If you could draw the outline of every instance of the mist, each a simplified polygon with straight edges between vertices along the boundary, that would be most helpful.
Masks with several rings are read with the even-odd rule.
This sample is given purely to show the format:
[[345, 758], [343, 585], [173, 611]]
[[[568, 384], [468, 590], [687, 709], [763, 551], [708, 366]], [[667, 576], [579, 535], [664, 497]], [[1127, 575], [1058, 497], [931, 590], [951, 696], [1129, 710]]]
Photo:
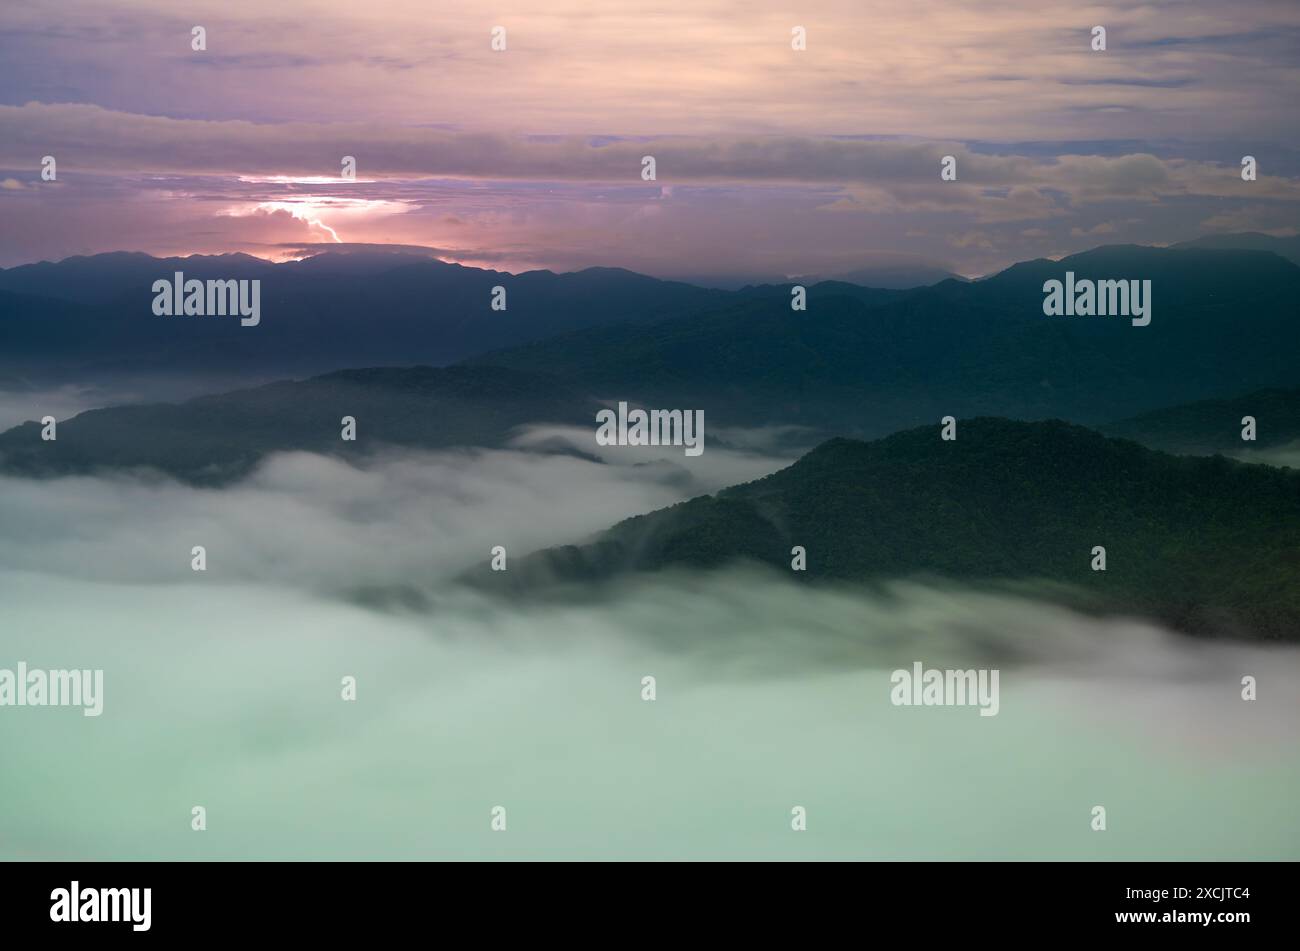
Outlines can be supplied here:
[[[734, 449], [650, 460], [615, 449], [605, 460], [537, 451], [577, 435], [536, 429], [505, 450], [391, 454], [356, 465], [302, 453], [274, 456], [243, 482], [218, 491], [137, 478], [0, 479], [0, 665], [104, 669], [104, 714], [54, 707], [0, 707], [0, 835], [6, 857], [24, 859], [579, 859], [1298, 858], [1300, 809], [1291, 793], [1300, 779], [1300, 650], [1185, 639], [1137, 618], [1088, 618], [1035, 599], [1032, 586], [976, 589], [930, 580], [868, 587], [811, 587], [759, 568], [650, 575], [538, 605], [461, 589], [453, 578], [500, 543], [514, 554], [578, 540], [620, 519], [784, 466], [785, 458]], [[1000, 669], [999, 714], [982, 718], [974, 707], [901, 707], [890, 703], [890, 672], [917, 660], [928, 666]], [[431, 596], [413, 606], [368, 608], [351, 595], [369, 585], [416, 585]], [[207, 546], [208, 571], [190, 571], [190, 548]], [[207, 809], [207, 831], [191, 831], [191, 807]], [[492, 807], [506, 807], [507, 831], [490, 830]], [[1089, 828], [1094, 805], [1107, 808], [1107, 831]], [[1258, 678], [1258, 700], [1241, 699], [1242, 677]], [[791, 831], [793, 807], [807, 809], [807, 832]], [[341, 699], [342, 678], [356, 677], [357, 700]], [[656, 699], [642, 700], [644, 677], [655, 677]]]
[[519, 432], [515, 448], [385, 452], [357, 464], [301, 451], [271, 455], [249, 477], [223, 490], [201, 489], [164, 478], [116, 477], [67, 477], [45, 481], [0, 477], [0, 567], [111, 581], [192, 582], [191, 551], [196, 544], [207, 549], [207, 579], [294, 585], [337, 592], [370, 585], [425, 584], [459, 574], [501, 544], [514, 556], [552, 545], [579, 541], [623, 519], [777, 471], [794, 458], [756, 452], [711, 448], [699, 457], [686, 457], [675, 447], [596, 447], [592, 430], [539, 426]]
[[0, 374], [0, 433], [28, 421], [38, 421], [48, 415], [60, 420], [69, 418], [81, 412], [120, 401], [125, 402], [129, 395], [90, 386], [67, 384], [53, 384], [35, 385], [7, 378]]
[[1233, 458], [1245, 462], [1300, 469], [1300, 440], [1281, 445], [1259, 449], [1244, 450], [1229, 454]]

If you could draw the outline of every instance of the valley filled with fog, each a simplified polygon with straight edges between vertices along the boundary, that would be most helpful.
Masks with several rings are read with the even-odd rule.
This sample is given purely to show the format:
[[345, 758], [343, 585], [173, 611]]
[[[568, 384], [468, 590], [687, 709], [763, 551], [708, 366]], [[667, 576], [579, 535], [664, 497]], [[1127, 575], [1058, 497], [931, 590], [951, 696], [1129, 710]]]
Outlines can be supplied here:
[[[0, 480], [0, 649], [6, 665], [104, 669], [104, 714], [90, 718], [71, 708], [12, 708], [0, 720], [0, 838], [9, 857], [36, 859], [255, 858], [1293, 858], [1300, 849], [1300, 810], [1290, 792], [1300, 780], [1300, 650], [1187, 638], [1135, 619], [1082, 616], [1033, 597], [1032, 586], [975, 588], [920, 578], [868, 586], [798, 584], [776, 570], [747, 567], [645, 574], [548, 602], [483, 593], [456, 580], [502, 544], [512, 560], [546, 546], [580, 542], [621, 519], [782, 469], [794, 457], [773, 451], [771, 433], [734, 433], [702, 455], [595, 447], [590, 431], [532, 429], [505, 449], [389, 452], [354, 463], [301, 452], [272, 455], [247, 478], [217, 490], [135, 475]], [[983, 718], [975, 708], [892, 706], [890, 672], [913, 664], [1001, 669], [1000, 712]], [[807, 809], [807, 833], [791, 834], [792, 807]], [[508, 831], [491, 832], [490, 809], [507, 808]], [[206, 807], [207, 831], [190, 831], [191, 807]], [[1258, 678], [1258, 700], [1241, 700], [1241, 677]], [[1088, 826], [1096, 804], [1109, 814], [1105, 834]], [[191, 571], [192, 546], [206, 547], [207, 571]], [[341, 700], [341, 679], [356, 677], [357, 700]], [[643, 677], [655, 677], [656, 700], [642, 700]]]

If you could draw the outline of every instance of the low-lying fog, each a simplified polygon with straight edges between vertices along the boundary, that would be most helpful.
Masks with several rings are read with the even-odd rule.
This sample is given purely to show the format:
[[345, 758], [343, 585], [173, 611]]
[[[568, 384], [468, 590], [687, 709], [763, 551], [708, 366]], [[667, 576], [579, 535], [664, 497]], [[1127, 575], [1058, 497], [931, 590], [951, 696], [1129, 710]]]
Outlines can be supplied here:
[[[515, 557], [542, 546], [580, 540], [620, 519], [781, 468], [785, 457], [712, 447], [695, 460], [667, 449], [656, 462], [632, 450], [604, 451], [607, 463], [529, 450], [583, 434], [535, 430], [510, 450], [391, 454], [360, 467], [302, 453], [274, 457], [250, 479], [222, 491], [127, 479], [0, 480], [0, 668], [103, 668], [103, 715], [85, 718], [78, 708], [0, 707], [0, 855], [12, 858], [1192, 858], [1300, 858], [1300, 651], [1190, 641], [1130, 619], [1093, 620], [1020, 596], [913, 582], [867, 591], [812, 589], [754, 569], [643, 578], [594, 596], [537, 606], [460, 590], [450, 579], [501, 544]], [[1000, 669], [999, 714], [983, 718], [976, 707], [894, 707], [889, 673], [912, 665]], [[359, 587], [403, 585], [430, 591], [430, 609], [366, 609], [348, 595]], [[206, 546], [208, 571], [190, 570], [192, 546]], [[191, 831], [191, 807], [206, 807], [207, 831]], [[1241, 679], [1258, 678], [1258, 700], [1241, 700]], [[791, 831], [792, 807], [807, 809], [807, 832]], [[491, 831], [492, 807], [506, 807], [507, 831]], [[341, 700], [341, 679], [357, 678], [356, 702]], [[1090, 828], [1096, 805], [1106, 807], [1107, 831]], [[645, 676], [656, 678], [656, 700], [641, 699]]]

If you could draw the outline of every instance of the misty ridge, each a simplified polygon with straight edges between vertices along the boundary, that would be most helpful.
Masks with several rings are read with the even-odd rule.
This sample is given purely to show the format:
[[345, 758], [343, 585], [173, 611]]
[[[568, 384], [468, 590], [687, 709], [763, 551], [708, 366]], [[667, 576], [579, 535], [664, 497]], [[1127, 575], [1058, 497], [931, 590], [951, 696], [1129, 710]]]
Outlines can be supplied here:
[[[807, 311], [791, 310], [792, 283], [748, 286], [734, 291], [704, 288], [604, 267], [565, 274], [537, 270], [513, 276], [400, 253], [322, 253], [298, 262], [274, 264], [242, 254], [161, 259], [135, 254], [107, 254], [0, 270], [0, 378], [35, 387], [100, 384], [172, 398], [159, 381], [190, 379], [189, 397], [258, 382], [368, 366], [445, 365], [464, 362], [559, 376], [599, 398], [696, 405], [720, 424], [747, 426], [794, 423], [823, 428], [831, 435], [878, 436], [948, 414], [1066, 419], [1095, 424], [1192, 400], [1238, 395], [1256, 387], [1295, 385], [1290, 356], [1298, 342], [1292, 303], [1300, 286], [1300, 266], [1273, 250], [1111, 246], [1053, 261], [1026, 261], [985, 279], [888, 290], [829, 280], [806, 286]], [[1116, 321], [1042, 318], [1042, 286], [1071, 272], [1081, 280], [1149, 279], [1163, 315], [1135, 337]], [[260, 325], [245, 329], [236, 321], [153, 317], [153, 283], [180, 270], [192, 280], [260, 280], [262, 297]], [[494, 287], [505, 293], [504, 309], [493, 309]]]
[[[11, 411], [60, 400], [55, 440], [34, 420], [0, 433], [0, 589], [11, 656], [104, 669], [102, 734], [23, 708], [0, 723], [11, 775], [38, 771], [57, 747], [59, 793], [34, 801], [0, 777], [0, 833], [18, 856], [350, 858], [618, 857], [1285, 857], [1294, 853], [1300, 658], [1295, 645], [1300, 472], [1276, 464], [1300, 437], [1300, 378], [1278, 354], [1291, 331], [1273, 307], [1295, 265], [1254, 251], [1227, 263], [1285, 278], [1252, 299], [1279, 341], [1222, 359], [1224, 306], [1212, 275], [1183, 293], [1162, 288], [1150, 327], [1042, 326], [1041, 284], [1062, 262], [1032, 262], [988, 280], [908, 290], [813, 285], [807, 313], [791, 312], [789, 286], [758, 288], [591, 328], [438, 365], [359, 366], [250, 385], [221, 344], [204, 353], [203, 396], [175, 390], [167, 356], [113, 365], [90, 351], [54, 357], [8, 390]], [[891, 672], [922, 661], [930, 667], [1001, 670], [999, 713], [890, 706]], [[700, 456], [672, 446], [601, 445], [598, 416], [619, 404], [699, 410], [708, 422]], [[1122, 780], [1133, 833], [1106, 848], [1031, 805], [1057, 796], [1063, 776], [1077, 776], [1081, 803]], [[197, 837], [165, 817], [198, 788], [224, 822], [221, 837]], [[458, 820], [507, 792], [513, 810], [510, 844], [476, 834]], [[757, 834], [767, 810], [810, 799], [816, 819], [807, 838]], [[1192, 279], [1206, 260], [1155, 251], [1150, 262]], [[909, 795], [864, 797], [886, 770], [908, 778]], [[275, 326], [273, 279], [263, 274], [262, 322], [234, 339]], [[1252, 810], [1241, 822], [1199, 823], [1207, 808], [1231, 815], [1248, 787]], [[1268, 703], [1241, 702], [1242, 675], [1260, 676]], [[357, 705], [337, 701], [342, 673], [361, 685]], [[1107, 546], [1107, 571], [1092, 571], [1093, 545]], [[655, 704], [638, 696], [646, 675], [659, 683]], [[1242, 416], [1257, 418], [1257, 440], [1242, 441]], [[956, 440], [944, 441], [940, 419], [955, 415]], [[806, 570], [791, 570], [793, 546], [805, 548]], [[205, 547], [205, 570], [193, 571], [192, 546]], [[385, 264], [358, 257], [353, 277]], [[1006, 417], [961, 414], [996, 405]], [[498, 545], [509, 569], [490, 571]]]
[[[1292, 317], [1300, 270], [1286, 241], [1243, 235], [1221, 247], [1105, 247], [1063, 259], [1024, 262], [977, 282], [946, 281], [907, 289], [881, 289], [828, 280], [805, 288], [807, 311], [792, 310], [792, 284], [750, 286], [734, 291], [701, 288], [613, 269], [513, 275], [452, 265], [406, 253], [326, 253], [278, 266], [243, 254], [158, 260], [142, 254], [107, 254], [0, 270], [0, 421], [40, 420], [52, 408], [92, 408], [216, 394], [248, 385], [369, 367], [377, 393], [406, 383], [380, 375], [421, 364], [448, 371], [456, 363], [488, 376], [508, 369], [536, 376], [533, 393], [514, 383], [521, 404], [557, 392], [524, 422], [566, 422], [590, 408], [579, 400], [689, 406], [705, 411], [711, 425], [746, 427], [800, 425], [822, 436], [874, 438], [951, 415], [1067, 420], [1094, 426], [1192, 401], [1236, 397], [1264, 387], [1293, 387], [1300, 331]], [[1089, 281], [1144, 276], [1159, 293], [1162, 317], [1135, 336], [1123, 321], [1042, 317], [1042, 287], [1071, 273]], [[150, 281], [179, 269], [195, 280], [262, 280], [265, 318], [256, 328], [239, 328], [236, 321], [152, 317]], [[215, 396], [184, 420], [190, 429], [225, 425]], [[304, 397], [283, 384], [260, 398], [259, 414]], [[450, 441], [489, 441], [454, 412]], [[458, 395], [449, 374], [428, 385], [428, 398]], [[308, 384], [317, 394], [348, 380], [337, 374]], [[509, 292], [506, 310], [491, 309], [497, 287]], [[301, 440], [303, 427], [287, 418], [287, 441]], [[233, 394], [225, 402], [253, 404], [260, 397]]]
[[473, 577], [483, 587], [519, 592], [565, 582], [590, 584], [624, 574], [670, 568], [704, 570], [743, 560], [764, 564], [802, 581], [870, 582], [921, 575], [988, 583], [1031, 582], [1037, 596], [1086, 610], [1148, 616], [1190, 633], [1295, 640], [1300, 629], [1300, 472], [1213, 458], [1174, 457], [1060, 422], [1024, 423], [977, 417], [954, 425], [951, 443], [932, 425], [869, 443], [838, 439], [824, 443], [788, 468], [748, 484], [626, 520], [585, 546], [553, 548], [502, 574], [479, 567]]
[[[372, 306], [361, 326], [383, 345], [417, 348], [436, 331], [445, 353], [486, 347], [485, 324], [497, 335], [560, 335], [443, 366], [363, 367], [168, 403], [146, 402], [89, 410], [52, 424], [29, 422], [0, 434], [0, 472], [31, 478], [103, 477], [86, 485], [152, 485], [163, 495], [207, 486], [235, 497], [293, 468], [373, 478], [401, 459], [495, 458], [538, 474], [557, 464], [631, 471], [666, 490], [629, 506], [557, 511], [552, 530], [514, 540], [480, 537], [450, 572], [433, 571], [411, 580], [389, 560], [357, 589], [374, 604], [426, 604], [432, 581], [454, 577], [516, 596], [616, 579], [628, 573], [758, 563], [801, 583], [873, 584], [922, 577], [988, 586], [1030, 585], [1036, 598], [1085, 611], [1146, 617], [1193, 634], [1292, 639], [1300, 633], [1297, 569], [1300, 475], [1284, 467], [1300, 437], [1300, 375], [1291, 357], [1300, 339], [1291, 311], [1300, 270], [1275, 242], [1270, 249], [1105, 247], [1057, 262], [1029, 261], [981, 281], [882, 290], [829, 281], [806, 288], [807, 312], [792, 308], [789, 285], [713, 291], [609, 269], [510, 276], [396, 254], [322, 255], [284, 266], [240, 255], [183, 259], [186, 274], [264, 274], [267, 302], [255, 345], [267, 367], [282, 355], [274, 332], [276, 286], [300, 296], [278, 321], [300, 341], [302, 314], [328, 297], [347, 307], [349, 287], [378, 294], [435, 281], [452, 307], [415, 322]], [[1043, 318], [1040, 299], [1046, 275], [1140, 275], [1160, 288], [1161, 317], [1133, 335], [1126, 324]], [[0, 271], [0, 286], [62, 294], [68, 306], [107, 296], [123, 307], [137, 278], [164, 263], [143, 255], [102, 255]], [[710, 432], [709, 451], [693, 461], [608, 445], [604, 429], [658, 399], [669, 399]], [[4, 323], [10, 339], [43, 352], [46, 368], [81, 316], [19, 314]], [[420, 508], [381, 478], [369, 512]], [[499, 280], [509, 286], [514, 309], [483, 313]], [[959, 420], [961, 436], [950, 447], [938, 432], [939, 418]], [[1179, 458], [1163, 453], [1230, 456], [1275, 467]], [[334, 344], [328, 306], [309, 340]], [[227, 356], [213, 337], [200, 346], [214, 370]], [[484, 553], [499, 547], [512, 566], [497, 577]], [[136, 321], [159, 341], [173, 325]], [[87, 379], [111, 387], [120, 368], [96, 373]], [[512, 322], [521, 305], [529, 327]]]
[[[52, 610], [47, 592], [63, 588], [79, 599], [104, 599], [136, 624], [147, 602], [232, 597], [255, 615], [258, 604], [300, 605], [332, 638], [359, 624], [391, 624], [470, 650], [541, 652], [598, 649], [619, 653], [620, 631], [632, 637], [627, 648], [679, 656], [710, 679], [753, 679], [897, 666], [918, 654], [956, 665], [987, 663], [1054, 669], [1060, 676], [1156, 676], [1180, 681], [1217, 677], [1221, 661], [1257, 648], [1234, 641], [1188, 641], [1157, 621], [1082, 609], [1041, 583], [989, 583], [930, 575], [860, 585], [843, 578], [816, 585], [778, 566], [724, 559], [707, 572], [689, 561], [650, 572], [614, 572], [600, 583], [554, 588], [539, 599], [465, 583], [497, 543], [511, 550], [511, 568], [499, 577], [528, 577], [530, 560], [549, 557], [553, 546], [599, 534], [625, 511], [676, 511], [780, 480], [798, 481], [801, 462], [753, 450], [715, 450], [691, 459], [666, 446], [648, 460], [641, 447], [599, 447], [602, 457], [553, 451], [558, 444], [591, 442], [587, 430], [540, 427], [521, 433], [510, 448], [496, 450], [389, 451], [358, 463], [310, 453], [277, 453], [240, 482], [217, 490], [128, 474], [66, 477], [44, 481], [0, 476], [0, 520], [8, 543], [0, 549], [0, 574], [16, 611]], [[188, 545], [197, 539], [209, 550], [203, 574], [191, 571]], [[241, 638], [272, 631], [278, 622], [250, 620]], [[150, 639], [168, 636], [164, 628], [146, 622]], [[39, 638], [40, 624], [27, 633], [10, 629], [20, 639]], [[733, 434], [735, 441], [764, 439], [757, 434]], [[112, 653], [110, 640], [94, 653]], [[831, 443], [810, 456], [835, 451]], [[1176, 665], [1164, 655], [1182, 652]]]

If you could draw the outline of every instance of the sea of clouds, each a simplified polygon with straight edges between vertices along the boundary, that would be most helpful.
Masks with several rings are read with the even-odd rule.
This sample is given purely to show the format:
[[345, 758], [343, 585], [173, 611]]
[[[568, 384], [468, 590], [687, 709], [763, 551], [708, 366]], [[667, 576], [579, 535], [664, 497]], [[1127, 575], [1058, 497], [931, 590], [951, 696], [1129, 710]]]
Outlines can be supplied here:
[[[1090, 619], [1019, 593], [911, 580], [868, 589], [810, 587], [756, 568], [649, 576], [542, 604], [465, 590], [454, 578], [504, 544], [513, 558], [544, 546], [581, 541], [620, 519], [771, 472], [789, 463], [772, 439], [739, 435], [697, 458], [591, 447], [590, 433], [532, 429], [508, 449], [393, 453], [356, 465], [303, 453], [274, 456], [245, 481], [219, 491], [139, 478], [0, 479], [0, 664], [104, 669], [104, 715], [93, 719], [67, 708], [0, 707], [0, 855], [10, 858], [870, 858], [1300, 858], [1299, 651], [1181, 638], [1138, 619]], [[1001, 669], [1000, 712], [892, 706], [889, 673], [918, 660], [929, 666]], [[419, 591], [415, 600], [359, 598], [373, 589]], [[190, 571], [191, 546], [207, 547], [208, 571]], [[490, 830], [491, 808], [507, 807], [507, 832]], [[1258, 677], [1258, 700], [1242, 701], [1240, 679]], [[191, 831], [192, 806], [207, 808], [208, 831]], [[1094, 805], [1107, 807], [1108, 831], [1089, 828]], [[790, 830], [792, 807], [807, 809], [807, 832]], [[357, 678], [357, 701], [340, 699], [343, 677]], [[657, 700], [641, 700], [644, 676], [656, 677]], [[555, 454], [558, 441], [592, 455]]]

